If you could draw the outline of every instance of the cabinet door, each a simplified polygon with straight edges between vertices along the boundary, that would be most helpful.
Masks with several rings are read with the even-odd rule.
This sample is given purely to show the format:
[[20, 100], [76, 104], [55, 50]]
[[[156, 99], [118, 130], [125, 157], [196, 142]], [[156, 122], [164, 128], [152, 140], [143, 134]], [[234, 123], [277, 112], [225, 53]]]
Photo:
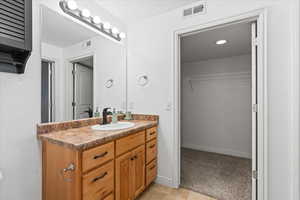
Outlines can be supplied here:
[[116, 200], [131, 200], [133, 196], [133, 188], [132, 181], [133, 173], [134, 163], [132, 160], [133, 156], [132, 152], [130, 152], [116, 159]]
[[134, 187], [134, 194], [133, 194], [135, 198], [145, 189], [145, 145], [142, 146], [134, 150], [133, 151], [133, 158], [134, 166], [133, 168], [134, 172], [134, 176], [132, 176], [133, 180], [132, 183]]

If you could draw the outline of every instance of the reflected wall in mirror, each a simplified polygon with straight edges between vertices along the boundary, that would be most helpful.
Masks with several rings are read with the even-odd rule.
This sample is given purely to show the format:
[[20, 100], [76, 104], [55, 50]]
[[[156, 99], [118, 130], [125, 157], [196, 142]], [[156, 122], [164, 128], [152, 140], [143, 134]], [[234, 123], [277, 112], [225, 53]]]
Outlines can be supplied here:
[[[96, 109], [100, 111], [106, 107], [112, 107], [125, 112], [126, 106], [126, 49], [122, 43], [113, 41], [88, 28], [64, 15], [46, 6], [41, 6], [41, 21], [42, 25], [41, 48], [41, 123], [65, 121], [93, 117]], [[106, 83], [109, 78], [115, 81], [112, 87], [106, 87]]]

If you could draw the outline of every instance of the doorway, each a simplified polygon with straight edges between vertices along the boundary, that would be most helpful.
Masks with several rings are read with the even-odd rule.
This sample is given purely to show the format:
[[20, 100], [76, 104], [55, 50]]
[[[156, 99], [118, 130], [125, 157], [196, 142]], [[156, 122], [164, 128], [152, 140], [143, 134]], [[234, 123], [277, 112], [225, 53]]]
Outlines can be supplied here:
[[41, 65], [41, 123], [45, 123], [54, 122], [55, 120], [55, 90], [55, 62], [53, 61], [46, 60], [42, 60]]
[[[181, 37], [181, 137], [181, 186], [218, 199], [225, 200], [237, 199], [244, 200], [256, 200], [252, 196], [252, 190], [256, 190], [256, 182], [252, 182], [252, 170], [256, 171], [256, 141], [252, 135], [256, 135], [256, 113], [252, 111], [252, 105], [256, 105], [256, 69], [256, 61], [251, 58], [256, 55], [256, 48], [252, 48], [252, 39], [256, 37], [256, 22], [248, 22], [224, 26]], [[252, 147], [254, 152], [252, 155]]]
[[[174, 176], [174, 187], [182, 186], [186, 187], [182, 181], [183, 170], [181, 163], [182, 157], [187, 153], [181, 149], [183, 142], [183, 136], [184, 132], [182, 122], [187, 119], [182, 118], [183, 114], [189, 115], [184, 109], [182, 99], [183, 92], [182, 87], [186, 81], [185, 87], [188, 87], [190, 91], [203, 95], [199, 102], [212, 99], [203, 94], [203, 88], [199, 87], [200, 83], [209, 79], [215, 79], [221, 82], [232, 78], [237, 80], [243, 78], [247, 79], [246, 83], [250, 83], [250, 88], [248, 85], [248, 102], [250, 101], [247, 108], [250, 115], [247, 127], [249, 127], [250, 120], [250, 136], [248, 133], [248, 141], [251, 140], [247, 145], [251, 147], [250, 154], [247, 164], [248, 168], [248, 179], [243, 179], [250, 183], [250, 192], [248, 188], [247, 198], [252, 200], [263, 199], [264, 195], [264, 183], [266, 179], [264, 172], [265, 160], [266, 136], [264, 135], [265, 127], [265, 112], [267, 102], [265, 101], [266, 97], [266, 84], [264, 75], [266, 70], [266, 66], [264, 62], [264, 42], [263, 33], [265, 29], [265, 25], [263, 20], [264, 16], [262, 13], [251, 13], [246, 16], [237, 16], [239, 17], [214, 22], [184, 30], [175, 31], [175, 53], [174, 94], [175, 99], [174, 126], [175, 137], [174, 146], [175, 159]], [[196, 71], [191, 71], [191, 75], [187, 80], [182, 77], [183, 72], [182, 53], [181, 51], [183, 38], [195, 35], [228, 27], [248, 23], [250, 26], [248, 33], [250, 36], [250, 54], [247, 59], [250, 63], [250, 70], [246, 73], [240, 73], [239, 77], [233, 77], [224, 71], [222, 75], [210, 76], [210, 74], [199, 75], [198, 78]], [[225, 156], [230, 156], [233, 158], [248, 157], [244, 155], [235, 154], [229, 155], [233, 152], [220, 148], [221, 151], [216, 151], [216, 148], [212, 149], [202, 145], [202, 149], [192, 145], [188, 147], [192, 150], [199, 151], [207, 154], [202, 156], [204, 159], [206, 155], [209, 161], [212, 158], [207, 155], [212, 152], [212, 157]], [[225, 127], [234, 128], [235, 123], [220, 128], [220, 124], [212, 120], [205, 125], [209, 125], [217, 130], [225, 132]], [[218, 45], [219, 42], [223, 49], [227, 43], [226, 38], [219, 37], [212, 45]], [[227, 177], [229, 181], [235, 182], [235, 176], [230, 175], [232, 171], [226, 170], [222, 172]], [[216, 104], [216, 101], [222, 99], [216, 89], [215, 97], [211, 101]], [[209, 109], [204, 106], [205, 111], [202, 110], [202, 115], [207, 117], [211, 114]], [[213, 185], [204, 185], [209, 182], [203, 179], [204, 186], [212, 188], [216, 190], [221, 189]], [[190, 119], [197, 119], [199, 126], [200, 119], [190, 113]], [[227, 104], [219, 104], [219, 108], [226, 108]], [[227, 187], [227, 189], [239, 190], [239, 188], [233, 187]], [[207, 177], [214, 178], [216, 171]], [[227, 101], [237, 95], [238, 92], [231, 97], [227, 97]], [[230, 113], [226, 114], [224, 119], [230, 118]], [[205, 68], [209, 70], [214, 70], [210, 65]], [[234, 114], [231, 118], [240, 120]], [[208, 53], [210, 49], [206, 49], [203, 55]], [[193, 162], [194, 158], [190, 156], [189, 161]], [[218, 195], [218, 199], [223, 199], [224, 195], [220, 197]], [[202, 118], [201, 123], [208, 119]], [[205, 90], [212, 93], [210, 88]], [[200, 183], [193, 182], [194, 186]], [[224, 135], [218, 140], [223, 140]], [[235, 35], [240, 34], [236, 30]], [[217, 89], [217, 83], [213, 86]], [[220, 85], [226, 88], [226, 84]], [[195, 113], [198, 109], [194, 107]], [[194, 48], [191, 52], [197, 51]], [[215, 53], [215, 56], [220, 53]], [[233, 38], [239, 38], [238, 36]]]
[[72, 116], [73, 120], [80, 119], [89, 118], [93, 116], [93, 70], [94, 66], [93, 65], [93, 58], [91, 55], [90, 57], [82, 58], [71, 62], [72, 64], [72, 83], [73, 87], [72, 90]]

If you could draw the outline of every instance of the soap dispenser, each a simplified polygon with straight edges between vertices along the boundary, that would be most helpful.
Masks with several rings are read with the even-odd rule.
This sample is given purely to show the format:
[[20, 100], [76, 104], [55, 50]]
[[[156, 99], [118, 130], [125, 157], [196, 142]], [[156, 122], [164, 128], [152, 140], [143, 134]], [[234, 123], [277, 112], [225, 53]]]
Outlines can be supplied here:
[[132, 120], [132, 113], [129, 111], [126, 112], [125, 120]]
[[112, 114], [112, 123], [114, 124], [118, 122], [118, 113], [117, 113], [115, 108], [114, 107]]

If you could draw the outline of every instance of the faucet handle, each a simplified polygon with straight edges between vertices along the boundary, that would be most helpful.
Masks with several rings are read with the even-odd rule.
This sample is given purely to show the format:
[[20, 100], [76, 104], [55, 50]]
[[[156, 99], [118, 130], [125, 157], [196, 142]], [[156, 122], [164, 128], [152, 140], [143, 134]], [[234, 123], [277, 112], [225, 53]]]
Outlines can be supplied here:
[[111, 107], [107, 107], [103, 109], [103, 113], [106, 112], [108, 112], [109, 109], [110, 111]]

